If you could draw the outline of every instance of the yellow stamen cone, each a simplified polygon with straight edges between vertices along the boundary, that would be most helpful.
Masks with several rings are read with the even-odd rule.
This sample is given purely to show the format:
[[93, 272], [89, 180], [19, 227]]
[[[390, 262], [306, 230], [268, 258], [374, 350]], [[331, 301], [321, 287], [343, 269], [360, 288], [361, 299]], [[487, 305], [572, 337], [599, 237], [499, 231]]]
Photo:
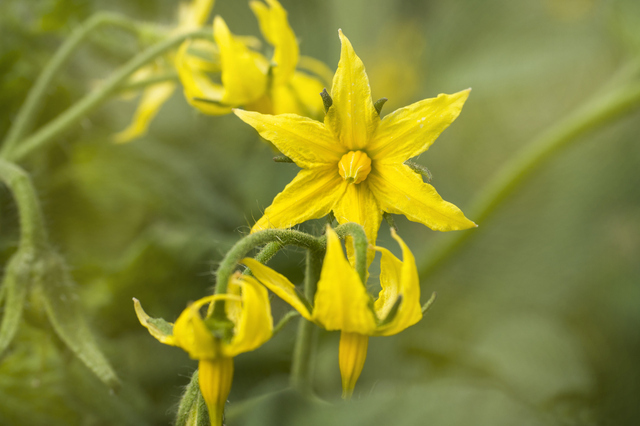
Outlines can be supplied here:
[[212, 359], [201, 359], [199, 363], [199, 384], [202, 395], [206, 403], [208, 409], [211, 426], [223, 426], [223, 416], [225, 404], [230, 391], [233, 377], [233, 358], [229, 357], [219, 357]]
[[351, 151], [342, 157], [339, 163], [339, 173], [347, 182], [357, 184], [365, 180], [371, 171], [371, 160], [367, 155], [367, 154], [361, 151]]
[[342, 387], [343, 389], [342, 398], [348, 401], [351, 397], [356, 383], [362, 371], [366, 358], [369, 336], [356, 333], [342, 331], [339, 346], [339, 363], [342, 379]]

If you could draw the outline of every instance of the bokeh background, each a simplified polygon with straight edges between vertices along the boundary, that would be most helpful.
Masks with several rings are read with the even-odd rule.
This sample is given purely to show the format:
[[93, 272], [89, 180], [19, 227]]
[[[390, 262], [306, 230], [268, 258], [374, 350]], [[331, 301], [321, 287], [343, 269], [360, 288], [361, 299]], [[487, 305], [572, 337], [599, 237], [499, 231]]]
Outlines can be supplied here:
[[[634, 425], [640, 423], [640, 114], [639, 110], [581, 137], [535, 170], [473, 234], [459, 251], [422, 279], [423, 299], [437, 290], [438, 300], [421, 323], [394, 337], [371, 339], [367, 361], [351, 404], [341, 403], [336, 333], [320, 332], [314, 387], [322, 402], [310, 402], [286, 389], [296, 323], [256, 351], [236, 357], [236, 374], [230, 398], [228, 425]], [[114, 98], [47, 149], [30, 156], [23, 166], [32, 173], [55, 247], [67, 258], [91, 326], [124, 384], [118, 393], [109, 392], [41, 323], [28, 317], [9, 353], [0, 360], [0, 423], [4, 425], [159, 425], [171, 423], [181, 393], [196, 365], [182, 350], [158, 344], [137, 322], [130, 299], [137, 296], [150, 314], [173, 321], [187, 303], [211, 291], [216, 264], [297, 172], [295, 165], [273, 163], [273, 150], [235, 116], [211, 117], [196, 113], [177, 91], [153, 123], [147, 136], [126, 145], [113, 144], [110, 137], [127, 125], [136, 106], [135, 99]], [[460, 117], [417, 162], [430, 168], [438, 193], [465, 210], [493, 175], [528, 143], [596, 95], [639, 79], [640, 5], [636, 0], [306, 0], [282, 0], [305, 55], [317, 57], [335, 69], [339, 55], [338, 27], [344, 31], [367, 66], [374, 98], [390, 98], [382, 113], [439, 93], [474, 88]], [[108, 10], [169, 27], [175, 20], [177, 2], [114, 0], [5, 0], [0, 3], [0, 136], [4, 133], [41, 69], [71, 30], [97, 10]], [[39, 122], [44, 124], [93, 88], [114, 69], [143, 48], [145, 44], [118, 30], [104, 29], [91, 36], [50, 88]], [[396, 223], [420, 263], [426, 263], [438, 245], [452, 237], [396, 217]], [[261, 36], [246, 1], [218, 0], [213, 13], [222, 15], [234, 33]], [[0, 188], [0, 252], [3, 265], [17, 246], [17, 219], [10, 193]], [[274, 267], [300, 282], [303, 254], [294, 250], [277, 255]], [[380, 243], [398, 252], [383, 223]], [[288, 309], [274, 297], [274, 314], [281, 315]], [[321, 230], [320, 222], [302, 226], [307, 230]], [[375, 288], [375, 266], [369, 284]]]

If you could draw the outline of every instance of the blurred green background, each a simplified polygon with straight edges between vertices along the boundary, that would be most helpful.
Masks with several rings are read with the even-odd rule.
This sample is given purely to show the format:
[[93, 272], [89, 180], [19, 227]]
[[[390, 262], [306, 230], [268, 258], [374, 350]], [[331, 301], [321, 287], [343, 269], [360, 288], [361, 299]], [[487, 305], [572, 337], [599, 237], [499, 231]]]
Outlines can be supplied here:
[[[257, 351], [238, 356], [227, 425], [633, 425], [640, 424], [640, 114], [639, 110], [581, 138], [537, 169], [474, 233], [466, 245], [431, 275], [422, 277], [423, 301], [435, 290], [439, 298], [424, 320], [397, 336], [371, 339], [368, 358], [351, 404], [341, 403], [336, 333], [320, 332], [314, 388], [331, 405], [309, 402], [286, 390], [295, 330], [294, 323]], [[92, 328], [125, 385], [118, 393], [110, 393], [51, 333], [30, 317], [0, 364], [0, 425], [163, 425], [172, 421], [182, 389], [196, 365], [182, 350], [158, 344], [137, 322], [130, 298], [139, 298], [149, 314], [173, 321], [187, 304], [211, 291], [216, 264], [298, 171], [295, 165], [272, 163], [273, 150], [235, 116], [209, 117], [189, 107], [178, 89], [153, 123], [147, 136], [126, 145], [114, 145], [109, 138], [129, 122], [137, 101], [114, 98], [47, 149], [30, 156], [22, 165], [33, 174], [54, 244], [69, 262]], [[340, 51], [337, 28], [344, 30], [368, 69], [374, 98], [390, 98], [382, 114], [424, 98], [474, 88], [459, 118], [418, 161], [430, 168], [438, 193], [464, 210], [499, 168], [536, 137], [595, 95], [639, 76], [634, 64], [640, 57], [640, 4], [635, 0], [323, 0], [281, 0], [304, 53], [336, 67]], [[144, 21], [172, 25], [178, 2], [114, 0], [5, 0], [0, 3], [0, 136], [4, 134], [36, 77], [69, 32], [95, 11], [110, 10]], [[119, 65], [145, 47], [133, 37], [114, 29], [103, 29], [91, 36], [50, 88], [38, 124], [49, 121], [94, 87]], [[396, 217], [396, 224], [420, 263], [426, 261], [438, 243], [452, 237]], [[234, 33], [261, 36], [246, 1], [218, 0], [213, 13], [222, 15]], [[1, 259], [4, 264], [18, 244], [16, 211], [9, 191], [0, 188]], [[302, 278], [302, 253], [287, 251], [274, 259], [273, 266], [299, 282]], [[399, 252], [382, 224], [379, 243]], [[280, 316], [288, 308], [274, 298], [274, 314]], [[304, 225], [302, 229], [321, 229], [321, 222]]]

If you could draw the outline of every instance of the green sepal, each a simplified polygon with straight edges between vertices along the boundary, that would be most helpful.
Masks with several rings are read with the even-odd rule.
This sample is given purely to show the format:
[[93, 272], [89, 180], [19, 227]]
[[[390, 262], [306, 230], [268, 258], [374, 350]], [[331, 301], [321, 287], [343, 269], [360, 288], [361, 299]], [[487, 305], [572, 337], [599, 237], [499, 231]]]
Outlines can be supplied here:
[[187, 386], [180, 402], [175, 424], [177, 426], [210, 426], [210, 422], [206, 405], [199, 388], [198, 369], [193, 374], [190, 382]]
[[294, 161], [290, 158], [286, 156], [282, 155], [281, 156], [277, 156], [273, 157], [273, 161], [279, 163], [294, 163]]
[[398, 312], [400, 306], [403, 300], [403, 296], [402, 295], [398, 295], [398, 296], [392, 307], [386, 317], [379, 322], [378, 326], [380, 327], [388, 324], [392, 322], [396, 316]]
[[434, 302], [437, 296], [437, 292], [433, 292], [430, 298], [422, 307], [422, 314], [424, 315], [432, 305]]
[[328, 112], [329, 108], [333, 105], [333, 101], [331, 97], [325, 88], [320, 94], [322, 98], [323, 103], [325, 111], [325, 113]]
[[384, 105], [387, 101], [388, 99], [383, 97], [375, 102], [374, 105], [375, 110], [376, 110], [378, 114], [379, 116]]
[[429, 183], [432, 179], [432, 175], [431, 173], [427, 167], [419, 164], [408, 160], [403, 163], [413, 170], [413, 171], [426, 177]]
[[384, 212], [383, 213], [383, 217], [389, 226], [397, 232], [398, 230], [392, 215], [390, 213]]

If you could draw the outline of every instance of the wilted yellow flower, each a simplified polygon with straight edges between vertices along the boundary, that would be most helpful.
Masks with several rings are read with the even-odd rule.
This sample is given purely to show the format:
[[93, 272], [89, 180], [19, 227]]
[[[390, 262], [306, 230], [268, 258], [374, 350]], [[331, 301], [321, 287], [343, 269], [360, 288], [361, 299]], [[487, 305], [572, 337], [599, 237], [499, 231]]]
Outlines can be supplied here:
[[[267, 5], [259, 1], [251, 1], [250, 5], [258, 20], [263, 36], [274, 49], [273, 57], [269, 60], [251, 48], [256, 44], [251, 38], [234, 36], [220, 16], [214, 18], [213, 33], [215, 44], [209, 43], [209, 47], [203, 50], [203, 42], [198, 47], [188, 40], [180, 48], [177, 61], [179, 74], [184, 87], [185, 95], [189, 103], [204, 113], [215, 115], [228, 114], [233, 107], [242, 106], [247, 109], [271, 114], [294, 113], [315, 117], [321, 116], [323, 105], [317, 95], [325, 85], [316, 77], [296, 69], [301, 64], [314, 74], [323, 77], [332, 73], [319, 61], [308, 58], [300, 58], [298, 44], [294, 33], [287, 19], [287, 13], [277, 0], [266, 0]], [[217, 63], [219, 67], [221, 84], [214, 82], [208, 74], [217, 71], [210, 66]], [[200, 51], [200, 55], [189, 52], [192, 47]]]
[[[129, 126], [114, 136], [114, 140], [119, 143], [125, 143], [144, 135], [147, 131], [149, 125], [160, 109], [173, 93], [177, 86], [174, 82], [168, 81], [151, 85], [143, 90], [140, 100], [132, 121]], [[214, 5], [214, 0], [193, 0], [189, 3], [181, 3], [178, 12], [178, 24], [169, 34], [174, 35], [194, 30], [202, 26], [209, 15]], [[139, 70], [134, 76], [133, 81], [149, 78], [155, 75], [159, 76], [173, 69], [174, 55], [169, 55], [169, 57], [161, 59], [159, 64], [153, 64]]]
[[[182, 348], [194, 359], [199, 360], [199, 384], [202, 395], [207, 405], [212, 426], [222, 426], [224, 406], [231, 388], [233, 373], [233, 357], [241, 353], [254, 350], [265, 342], [271, 337], [273, 330], [271, 311], [267, 291], [252, 277], [236, 274], [230, 279], [228, 287], [229, 293], [205, 297], [193, 303], [185, 309], [174, 324], [167, 323], [162, 320], [150, 318], [143, 310], [138, 300], [134, 299], [135, 310], [141, 324], [149, 330], [150, 334], [162, 343]], [[208, 319], [203, 319], [200, 313], [202, 306], [221, 300], [225, 301], [226, 314], [233, 324], [233, 329], [226, 333], [220, 330], [212, 330], [208, 325]]]
[[348, 399], [351, 395], [365, 362], [369, 336], [387, 336], [396, 334], [419, 321], [422, 317], [422, 308], [420, 304], [420, 289], [418, 275], [413, 255], [401, 238], [392, 229], [392, 235], [402, 248], [403, 257], [402, 262], [385, 248], [375, 247], [381, 254], [381, 271], [380, 280], [382, 288], [374, 304], [355, 268], [346, 259], [338, 236], [331, 228], [327, 226], [327, 248], [313, 304], [299, 296], [293, 284], [284, 276], [255, 260], [250, 258], [243, 259], [242, 263], [249, 267], [258, 280], [295, 309], [306, 319], [315, 323], [328, 330], [340, 330], [339, 364], [342, 377], [343, 397]]
[[381, 119], [371, 98], [369, 83], [362, 61], [355, 53], [349, 40], [339, 31], [342, 44], [341, 55], [331, 91], [332, 102], [322, 123], [292, 114], [274, 116], [235, 109], [235, 114], [258, 131], [262, 137], [271, 142], [302, 169], [290, 184], [278, 195], [253, 227], [251, 232], [271, 228], [288, 228], [307, 220], [324, 216], [333, 211], [339, 223], [355, 222], [363, 226], [370, 242], [375, 242], [383, 212], [405, 215], [410, 220], [422, 223], [435, 230], [444, 231], [465, 229], [476, 226], [454, 205], [443, 200], [432, 186], [423, 182], [422, 177], [405, 165], [405, 161], [426, 151], [438, 136], [459, 114], [470, 90], [466, 90], [450, 95], [442, 94], [435, 98], [426, 99], [397, 110]]

